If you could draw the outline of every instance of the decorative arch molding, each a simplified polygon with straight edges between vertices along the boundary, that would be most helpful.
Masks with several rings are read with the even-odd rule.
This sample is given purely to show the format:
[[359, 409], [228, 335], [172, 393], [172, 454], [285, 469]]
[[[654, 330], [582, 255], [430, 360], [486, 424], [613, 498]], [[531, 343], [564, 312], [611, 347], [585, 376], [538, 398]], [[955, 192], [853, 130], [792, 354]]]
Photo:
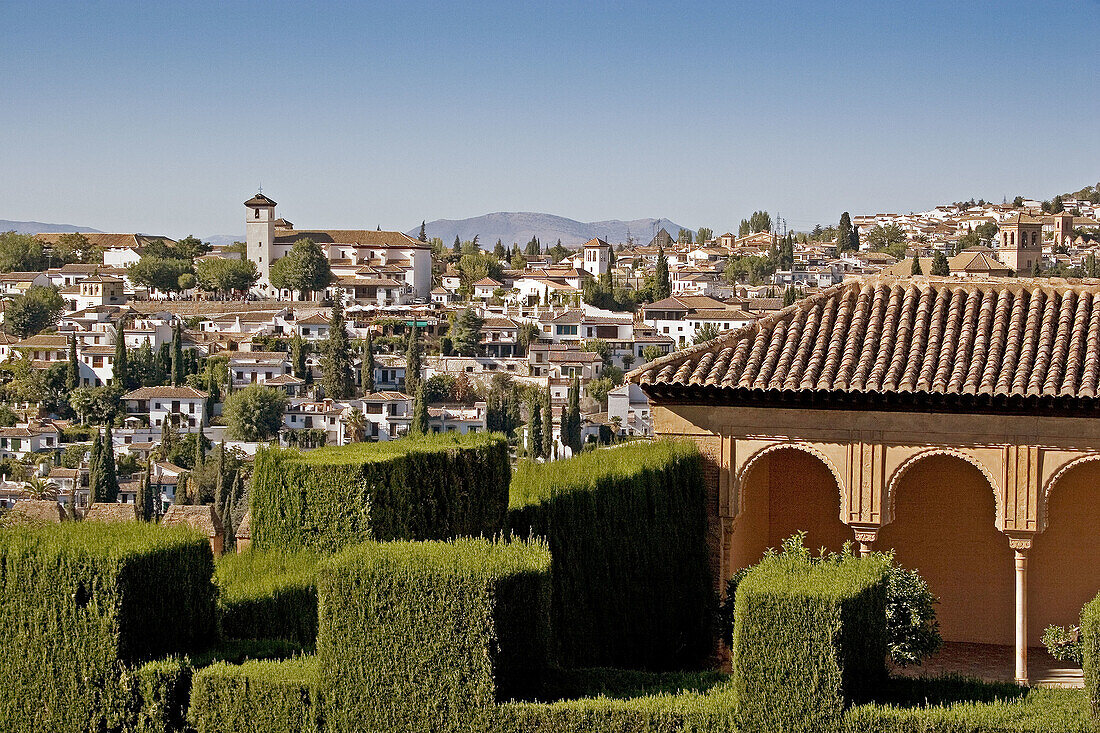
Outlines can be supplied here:
[[838, 515], [842, 507], [845, 485], [840, 472], [824, 452], [809, 443], [800, 441], [785, 441], [766, 446], [758, 450], [748, 458], [737, 473], [737, 498], [736, 515], [740, 515], [744, 508], [744, 492], [742, 488], [749, 473], [759, 460], [774, 452], [790, 449], [801, 451], [814, 457], [822, 462], [834, 478], [837, 487]]
[[1079, 466], [1092, 462], [1100, 461], [1100, 452], [1070, 459], [1055, 472], [1043, 485], [1038, 500], [1038, 532], [1046, 530], [1048, 519], [1049, 498], [1054, 488], [1060, 481], [1064, 475]]
[[995, 500], [995, 520], [999, 525], [1002, 511], [1001, 487], [985, 464], [979, 459], [961, 450], [943, 447], [922, 450], [911, 456], [900, 464], [894, 471], [887, 482], [885, 488], [883, 526], [891, 523], [894, 519], [895, 501], [897, 487], [906, 474], [914, 465], [927, 458], [937, 456], [948, 456], [960, 459], [972, 465], [980, 471], [986, 479]]

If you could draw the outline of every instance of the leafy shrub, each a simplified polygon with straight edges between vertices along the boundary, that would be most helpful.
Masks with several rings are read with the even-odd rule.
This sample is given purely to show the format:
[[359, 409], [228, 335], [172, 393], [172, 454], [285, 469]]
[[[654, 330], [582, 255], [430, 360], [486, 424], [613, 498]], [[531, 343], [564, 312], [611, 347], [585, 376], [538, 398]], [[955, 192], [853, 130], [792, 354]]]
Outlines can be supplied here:
[[1084, 606], [1081, 615], [1082, 663], [1085, 681], [1085, 687], [1095, 719], [1100, 723], [1100, 594]]
[[292, 642], [306, 649], [314, 648], [317, 632], [317, 599], [315, 574], [320, 555], [308, 549], [283, 553], [272, 551], [251, 550], [243, 553], [222, 556], [216, 564], [215, 579], [220, 591], [218, 609], [223, 637], [231, 639], [280, 639]]
[[1083, 652], [1080, 626], [1068, 628], [1050, 624], [1044, 631], [1042, 643], [1056, 660], [1073, 662], [1081, 665]]
[[497, 700], [537, 694], [548, 666], [550, 557], [544, 543], [460, 538], [452, 542], [421, 542], [369, 543], [351, 548], [321, 564], [318, 577], [320, 615], [317, 654], [320, 668], [319, 685], [327, 731], [461, 732], [489, 730]]
[[867, 698], [886, 678], [885, 610], [888, 563], [881, 555], [863, 558], [840, 554], [815, 561], [801, 545], [801, 535], [784, 542], [784, 553], [770, 553], [745, 575], [737, 589], [732, 651], [734, 684], [738, 705], [739, 720], [743, 731], [839, 731], [843, 711], [850, 700]]
[[[942, 644], [934, 606], [938, 601], [917, 571], [905, 569], [894, 563], [892, 554], [880, 555], [890, 562], [887, 585], [886, 608], [887, 648], [892, 662], [901, 668], [914, 664], [919, 665], [923, 659], [935, 653]], [[720, 632], [727, 645], [732, 644], [736, 590], [749, 568], [739, 570], [726, 582], [725, 595], [719, 606], [718, 617]], [[834, 562], [850, 549], [841, 554], [825, 553], [818, 557], [810, 556], [803, 544], [805, 533], [798, 533], [784, 542], [781, 553], [796, 552], [808, 562]]]
[[236, 665], [219, 662], [196, 672], [192, 683], [189, 719], [197, 733], [217, 733], [246, 730], [256, 733], [295, 733], [319, 730], [315, 709], [316, 660], [311, 656], [282, 661], [254, 661]]
[[128, 686], [129, 668], [151, 658], [202, 651], [215, 637], [213, 562], [208, 540], [192, 530], [135, 523], [67, 523], [58, 525], [9, 527], [0, 532], [0, 627], [6, 631], [0, 651], [0, 718], [6, 731], [109, 730], [122, 724], [132, 701]]
[[310, 547], [331, 552], [370, 539], [444, 539], [457, 536], [498, 533], [503, 525], [510, 469], [506, 440], [496, 434], [444, 434], [377, 443], [363, 443], [304, 452], [270, 449], [259, 452], [250, 493], [253, 544], [260, 548]]
[[687, 668], [703, 664], [713, 650], [713, 594], [707, 542], [706, 492], [700, 457], [693, 442], [658, 441], [598, 451], [546, 464], [523, 462], [515, 472], [510, 493], [509, 528], [513, 533], [546, 538], [553, 558], [553, 623], [558, 661], [565, 667], [601, 666], [646, 668], [651, 670]]

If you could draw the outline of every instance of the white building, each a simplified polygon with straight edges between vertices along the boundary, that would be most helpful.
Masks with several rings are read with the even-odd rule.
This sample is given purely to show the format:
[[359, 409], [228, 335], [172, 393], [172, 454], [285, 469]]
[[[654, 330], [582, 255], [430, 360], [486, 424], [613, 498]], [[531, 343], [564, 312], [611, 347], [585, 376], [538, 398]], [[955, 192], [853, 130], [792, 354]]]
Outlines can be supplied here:
[[126, 405], [127, 415], [147, 415], [151, 426], [162, 426], [168, 419], [183, 432], [189, 432], [188, 428], [197, 428], [200, 422], [207, 423], [206, 404], [207, 394], [191, 387], [143, 387], [123, 395], [122, 399]]
[[256, 263], [260, 276], [258, 284], [267, 294], [288, 299], [296, 295], [286, 291], [280, 292], [271, 287], [269, 278], [271, 263], [289, 252], [295, 242], [306, 237], [319, 244], [333, 264], [353, 264], [359, 267], [391, 269], [409, 289], [414, 297], [427, 299], [431, 288], [431, 246], [413, 239], [400, 232], [365, 230], [295, 230], [292, 223], [275, 216], [276, 202], [260, 193], [246, 201], [246, 251], [249, 259]]

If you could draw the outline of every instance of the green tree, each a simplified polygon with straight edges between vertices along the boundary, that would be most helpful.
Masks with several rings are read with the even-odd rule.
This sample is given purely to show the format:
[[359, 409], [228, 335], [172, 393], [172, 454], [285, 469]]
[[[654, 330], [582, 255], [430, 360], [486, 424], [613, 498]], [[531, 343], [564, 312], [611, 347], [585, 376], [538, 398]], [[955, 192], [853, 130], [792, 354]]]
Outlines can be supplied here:
[[204, 433], [205, 426], [203, 417], [200, 413], [196, 437], [193, 467], [196, 471], [204, 465], [206, 456], [206, 439]]
[[172, 385], [177, 387], [182, 385], [184, 378], [184, 357], [182, 345], [182, 330], [180, 321], [177, 320], [174, 326], [171, 350], [171, 373]]
[[538, 323], [528, 321], [520, 323], [517, 335], [517, 346], [522, 355], [527, 354], [531, 345], [536, 342], [541, 334], [541, 330]]
[[1014, 198], [1012, 203], [1014, 207], [1019, 208], [1023, 206], [1024, 200], [1022, 196], [1018, 195]]
[[44, 253], [43, 245], [33, 236], [10, 231], [0, 234], [0, 272], [28, 272], [45, 270], [48, 266], [48, 259]]
[[429, 242], [426, 233], [426, 221], [422, 220], [422, 224], [420, 230], [418, 238], [419, 241], [424, 243]]
[[195, 273], [199, 286], [204, 290], [223, 294], [233, 291], [248, 291], [255, 285], [259, 276], [255, 263], [247, 259], [235, 260], [231, 259], [216, 258], [200, 260], [195, 265]]
[[948, 260], [943, 251], [937, 250], [933, 255], [930, 273], [932, 276], [945, 277], [950, 276], [950, 268]]
[[493, 256], [498, 260], [504, 260], [506, 257], [506, 253], [502, 241], [498, 239], [494, 248], [493, 252]]
[[659, 245], [656, 269], [656, 287], [654, 296], [657, 301], [670, 297], [671, 293], [671, 282], [669, 272], [668, 260], [663, 248], [663, 246]]
[[452, 347], [456, 353], [465, 356], [474, 356], [480, 351], [481, 332], [485, 321], [471, 308], [465, 308], [464, 310], [456, 314], [451, 332]]
[[662, 349], [655, 345], [644, 346], [642, 353], [643, 361], [647, 363], [654, 361], [664, 355], [665, 353]]
[[80, 385], [80, 371], [77, 353], [75, 335], [71, 335], [69, 341], [69, 359], [66, 368], [66, 385], [70, 391], [77, 389]]
[[853, 229], [849, 212], [846, 211], [842, 213], [836, 232], [836, 245], [838, 253], [852, 249], [851, 242]]
[[125, 326], [124, 319], [120, 319], [116, 325], [115, 344], [115, 350], [112, 383], [124, 391], [132, 388], [129, 367], [128, 354], [125, 339]]
[[90, 483], [90, 492], [95, 502], [110, 503], [117, 502], [119, 489], [114, 456], [111, 428], [107, 425], [103, 433], [100, 450], [97, 473], [95, 483]]
[[541, 390], [540, 398], [542, 401], [542, 453], [548, 460], [554, 458], [553, 419], [553, 414], [550, 389]]
[[127, 274], [131, 282], [137, 285], [142, 285], [150, 289], [165, 292], [177, 292], [181, 290], [180, 281], [181, 277], [186, 274], [193, 274], [193, 261], [186, 259], [161, 257], [153, 255], [145, 254], [140, 260], [127, 268]]
[[421, 358], [421, 347], [419, 339], [419, 330], [414, 318], [413, 323], [409, 330], [406, 351], [406, 365], [405, 388], [406, 394], [416, 394], [420, 384]]
[[322, 290], [332, 282], [332, 275], [328, 257], [319, 245], [309, 238], [297, 240], [286, 255], [272, 263], [270, 269], [270, 281], [274, 287], [298, 292], [301, 300], [306, 300], [306, 293]]
[[910, 272], [910, 276], [923, 275], [923, 273], [918, 256], [913, 256], [912, 261]]
[[212, 247], [192, 235], [188, 235], [182, 239], [178, 240], [174, 246], [168, 245], [171, 255], [178, 258], [192, 261], [201, 256], [210, 252]]
[[692, 343], [698, 345], [714, 339], [718, 337], [719, 331], [716, 325], [708, 322], [696, 330], [693, 336]]
[[1090, 278], [1095, 278], [1100, 277], [1100, 264], [1094, 252], [1090, 252], [1086, 257], [1084, 263], [1085, 275]]
[[332, 308], [328, 335], [322, 347], [322, 384], [327, 398], [338, 400], [350, 398], [354, 392], [354, 385], [350, 343], [347, 333], [341, 298], [337, 297]]
[[285, 394], [276, 389], [257, 384], [253, 384], [228, 396], [225, 403], [224, 412], [230, 438], [251, 441], [267, 440], [275, 436], [282, 427], [286, 400]]
[[693, 243], [694, 238], [694, 234], [691, 230], [682, 228], [678, 230], [677, 240], [677, 244], [682, 245], [689, 245]]
[[301, 379], [305, 379], [308, 369], [307, 358], [310, 348], [309, 344], [296, 332], [290, 342], [290, 353], [291, 369], [293, 376]]
[[545, 457], [543, 452], [541, 402], [537, 397], [532, 402], [529, 409], [531, 418], [528, 427], [528, 455], [533, 459], [541, 457]]
[[206, 403], [207, 409], [207, 413], [213, 415], [214, 406], [221, 401], [220, 382], [217, 373], [215, 364], [208, 362], [206, 377], [207, 399]]
[[4, 323], [9, 332], [21, 338], [27, 338], [55, 325], [66, 306], [56, 287], [33, 285], [22, 295], [18, 296], [7, 306], [4, 316]]
[[87, 263], [102, 262], [102, 251], [90, 244], [88, 239], [83, 233], [67, 233], [59, 236], [57, 240], [51, 247], [54, 255], [66, 263]]
[[367, 336], [363, 349], [363, 354], [361, 366], [361, 390], [364, 394], [373, 393], [375, 390], [375, 381], [374, 377], [375, 363], [373, 348], [373, 339], [372, 334], [369, 330]]
[[712, 229], [705, 227], [700, 227], [697, 231], [695, 237], [696, 243], [702, 245], [710, 241], [714, 238]]
[[413, 408], [413, 413], [409, 431], [413, 435], [423, 435], [427, 434], [429, 430], [429, 426], [427, 404], [425, 398], [423, 385], [419, 385], [416, 389]]
[[579, 381], [575, 375], [568, 392], [567, 406], [562, 412], [560, 429], [562, 443], [571, 449], [574, 455], [578, 454], [582, 448], [582, 432], [579, 402], [580, 394]]

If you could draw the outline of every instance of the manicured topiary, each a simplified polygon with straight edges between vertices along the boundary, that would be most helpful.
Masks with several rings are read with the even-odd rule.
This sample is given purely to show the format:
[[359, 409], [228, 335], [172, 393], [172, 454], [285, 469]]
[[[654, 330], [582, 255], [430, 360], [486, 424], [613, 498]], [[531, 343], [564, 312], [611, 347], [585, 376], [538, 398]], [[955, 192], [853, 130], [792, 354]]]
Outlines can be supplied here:
[[733, 679], [742, 731], [803, 731], [814, 733], [839, 730], [844, 710], [853, 699], [867, 699], [886, 680], [886, 652], [885, 613], [888, 558], [877, 555], [866, 558], [840, 555], [828, 561], [812, 562], [808, 551], [797, 552], [770, 554], [746, 574], [737, 587], [732, 652]]
[[282, 661], [254, 661], [236, 665], [219, 662], [196, 672], [192, 681], [189, 720], [197, 733], [223, 733], [229, 731], [250, 731], [254, 733], [309, 733], [320, 730], [315, 709], [316, 660], [311, 656]]
[[252, 541], [257, 548], [309, 547], [330, 551], [368, 540], [423, 540], [498, 533], [503, 525], [510, 472], [506, 439], [496, 434], [444, 434], [377, 443], [364, 443], [308, 451], [264, 450], [258, 456], [250, 493]]
[[572, 459], [544, 464], [521, 462], [512, 480], [508, 526], [515, 534], [545, 537], [553, 558], [553, 625], [559, 662], [566, 667], [605, 666], [672, 669], [702, 666], [713, 650], [713, 590], [707, 542], [706, 492], [699, 453], [692, 442], [658, 441], [587, 453]]
[[152, 658], [200, 651], [215, 641], [213, 559], [207, 539], [190, 530], [166, 528], [135, 522], [111, 524], [71, 523], [38, 527], [10, 527], [0, 531], [0, 628], [4, 628], [4, 643], [0, 645], [0, 718], [6, 731], [55, 731], [110, 730], [122, 725], [132, 706], [129, 670]]
[[1100, 594], [1094, 599], [1085, 605], [1081, 613], [1082, 664], [1084, 673], [1086, 692], [1089, 698], [1095, 720], [1100, 724]]
[[326, 731], [351, 733], [361, 731], [461, 733], [490, 730], [497, 701], [537, 694], [548, 666], [550, 556], [544, 544], [536, 542], [461, 539], [450, 542], [369, 543], [350, 549], [321, 564], [318, 576], [319, 608], [319, 686]]
[[251, 550], [243, 553], [223, 556], [216, 564], [215, 579], [219, 588], [218, 611], [223, 637], [230, 639], [281, 639], [292, 642], [306, 649], [314, 648], [317, 632], [317, 599], [315, 573], [321, 555], [309, 550], [283, 552]]

